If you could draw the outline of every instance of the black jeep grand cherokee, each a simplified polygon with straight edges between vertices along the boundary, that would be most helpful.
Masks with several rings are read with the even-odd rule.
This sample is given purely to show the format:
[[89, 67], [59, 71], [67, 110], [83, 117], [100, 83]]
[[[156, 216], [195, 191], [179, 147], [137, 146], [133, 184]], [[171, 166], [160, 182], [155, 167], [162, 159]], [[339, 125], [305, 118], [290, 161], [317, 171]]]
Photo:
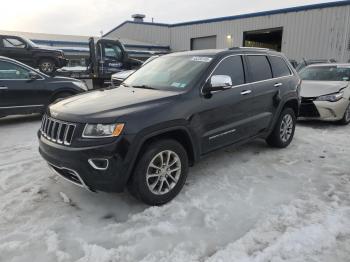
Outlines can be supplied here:
[[46, 47], [37, 45], [30, 40], [22, 37], [17, 36], [5, 35], [0, 35], [0, 56], [3, 56], [11, 58], [21, 62], [35, 68], [39, 68], [41, 72], [48, 74], [52, 74], [56, 69], [66, 66], [69, 60], [65, 58], [63, 51], [59, 50], [53, 48], [48, 46]]
[[120, 192], [126, 185], [133, 195], [150, 205], [158, 205], [166, 203], [177, 195], [185, 183], [188, 167], [209, 152], [229, 145], [242, 143], [257, 138], [263, 138], [272, 146], [283, 148], [289, 145], [293, 138], [299, 106], [299, 77], [283, 54], [265, 49], [243, 48], [236, 48], [229, 50], [195, 51], [169, 54], [152, 61], [127, 78], [119, 88], [99, 90], [76, 96], [51, 105], [43, 119], [39, 133], [40, 145], [39, 152], [56, 173], [75, 184], [91, 190], [111, 191]]

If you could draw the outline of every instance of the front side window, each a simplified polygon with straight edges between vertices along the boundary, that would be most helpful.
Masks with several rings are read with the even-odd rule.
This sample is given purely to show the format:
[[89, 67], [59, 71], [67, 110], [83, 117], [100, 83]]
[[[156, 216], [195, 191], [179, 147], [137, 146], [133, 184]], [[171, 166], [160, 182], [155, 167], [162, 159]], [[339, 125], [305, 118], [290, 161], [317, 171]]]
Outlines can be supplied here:
[[272, 78], [272, 75], [271, 68], [266, 56], [248, 55], [250, 56], [246, 56], [246, 57], [250, 71], [250, 82], [254, 82], [259, 81], [270, 79]]
[[323, 81], [350, 81], [350, 65], [348, 66], [315, 66], [307, 67], [300, 72], [299, 74], [302, 80]]
[[245, 83], [245, 78], [242, 60], [241, 56], [231, 56], [233, 57], [228, 57], [223, 60], [215, 70], [213, 74], [214, 75], [227, 75], [231, 77], [233, 86], [243, 84]]
[[171, 90], [183, 90], [189, 88], [191, 85], [197, 78], [210, 64], [212, 57], [204, 56], [191, 56], [187, 55], [181, 56], [173, 56], [162, 56], [144, 65], [124, 81], [122, 85], [144, 88], [149, 88]]
[[30, 71], [26, 69], [16, 65], [15, 64], [3, 61], [0, 61], [0, 80], [12, 80], [25, 79], [29, 79], [29, 73]]
[[22, 49], [26, 47], [26, 44], [22, 41], [16, 38], [4, 38], [3, 41], [3, 46], [7, 48], [22, 48]]
[[104, 45], [104, 49], [105, 57], [109, 59], [120, 61], [122, 60], [122, 51], [120, 47], [116, 45], [107, 43]]
[[270, 56], [269, 58], [273, 74], [273, 77], [278, 77], [289, 76], [291, 73], [289, 68], [285, 61], [280, 57], [274, 56]]

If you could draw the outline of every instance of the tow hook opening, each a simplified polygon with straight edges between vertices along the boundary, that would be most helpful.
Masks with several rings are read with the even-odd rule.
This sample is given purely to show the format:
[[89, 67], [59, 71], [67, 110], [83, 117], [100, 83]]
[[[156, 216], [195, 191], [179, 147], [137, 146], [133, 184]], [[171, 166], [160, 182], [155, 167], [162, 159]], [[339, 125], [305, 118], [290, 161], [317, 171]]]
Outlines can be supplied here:
[[107, 159], [103, 159], [99, 158], [97, 159], [89, 159], [88, 162], [94, 169], [99, 170], [104, 170], [108, 169], [109, 164], [109, 160]]

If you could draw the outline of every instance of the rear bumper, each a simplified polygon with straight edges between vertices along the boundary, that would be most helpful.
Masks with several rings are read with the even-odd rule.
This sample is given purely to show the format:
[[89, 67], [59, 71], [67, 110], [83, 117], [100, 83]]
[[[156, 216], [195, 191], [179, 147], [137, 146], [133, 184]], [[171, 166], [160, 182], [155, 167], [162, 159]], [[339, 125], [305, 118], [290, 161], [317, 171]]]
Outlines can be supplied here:
[[[53, 171], [60, 176], [81, 187], [94, 191], [117, 192], [123, 191], [128, 177], [128, 165], [125, 165], [125, 161], [119, 153], [117, 149], [119, 145], [120, 141], [116, 141], [109, 144], [90, 147], [74, 148], [53, 143], [42, 136], [39, 136], [39, 151], [41, 155], [47, 162]], [[108, 161], [108, 165], [98, 169], [88, 162], [92, 159], [100, 160], [102, 159]]]

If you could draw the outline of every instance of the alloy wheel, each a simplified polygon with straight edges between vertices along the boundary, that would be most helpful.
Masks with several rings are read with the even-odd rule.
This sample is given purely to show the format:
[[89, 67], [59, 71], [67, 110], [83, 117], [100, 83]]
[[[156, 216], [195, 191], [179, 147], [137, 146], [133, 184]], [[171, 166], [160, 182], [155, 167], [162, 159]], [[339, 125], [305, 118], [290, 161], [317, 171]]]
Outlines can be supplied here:
[[45, 62], [40, 65], [42, 66], [40, 66], [42, 71], [46, 73], [51, 73], [53, 71], [53, 67], [52, 63], [48, 62]]
[[146, 177], [147, 186], [152, 193], [158, 195], [162, 195], [166, 194], [172, 190], [177, 184], [179, 180], [181, 173], [181, 161], [178, 155], [173, 151], [169, 150], [165, 150], [155, 155], [148, 165]]
[[282, 119], [280, 129], [280, 137], [283, 143], [285, 143], [291, 138], [293, 130], [294, 124], [292, 116], [290, 114], [286, 114]]

